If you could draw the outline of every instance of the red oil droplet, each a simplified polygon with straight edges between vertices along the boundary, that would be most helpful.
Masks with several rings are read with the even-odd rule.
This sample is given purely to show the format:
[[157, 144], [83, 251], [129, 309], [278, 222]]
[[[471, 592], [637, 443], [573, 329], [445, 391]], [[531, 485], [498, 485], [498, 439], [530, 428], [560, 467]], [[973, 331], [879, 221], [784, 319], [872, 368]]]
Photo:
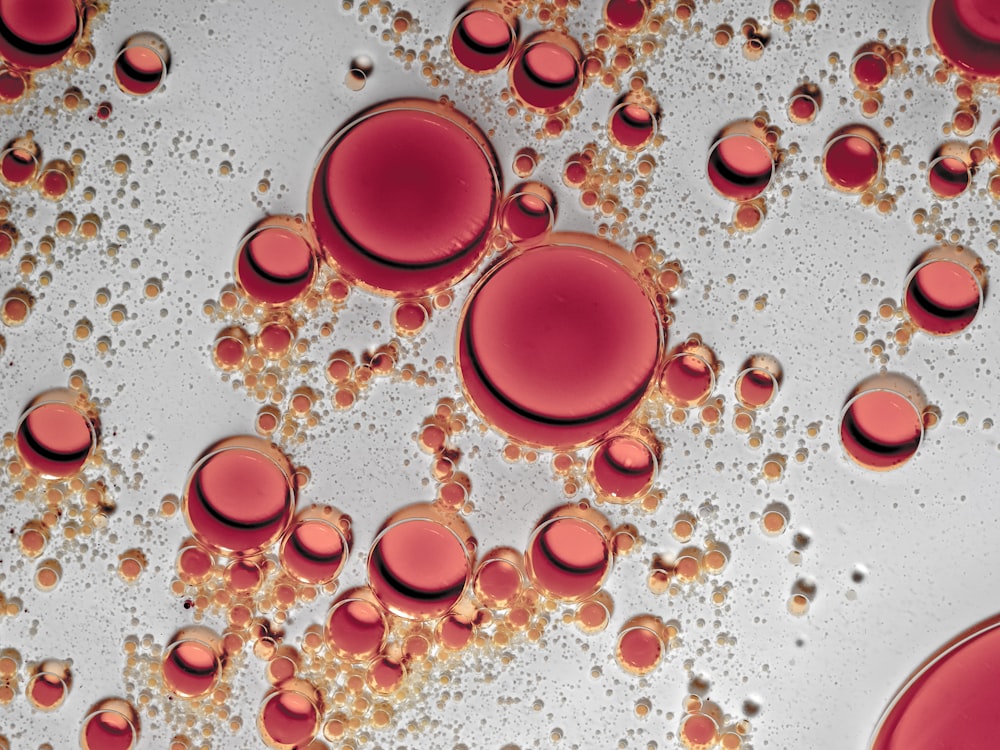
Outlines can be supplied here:
[[140, 34], [127, 40], [115, 60], [114, 67], [114, 79], [121, 90], [134, 96], [143, 96], [151, 94], [160, 87], [167, 74], [169, 62], [169, 53], [163, 40], [152, 34]]
[[763, 368], [751, 368], [741, 373], [737, 379], [735, 388], [737, 397], [741, 404], [750, 409], [761, 408], [768, 405], [777, 393], [777, 384], [772, 374]]
[[906, 314], [918, 328], [936, 335], [950, 335], [965, 329], [975, 318], [982, 304], [983, 290], [973, 273], [962, 264], [947, 260], [933, 260], [919, 266], [912, 272], [906, 285], [903, 304]]
[[65, 683], [59, 675], [46, 672], [40, 672], [32, 677], [27, 686], [26, 692], [32, 704], [43, 710], [52, 710], [61, 705], [68, 691]]
[[923, 428], [921, 415], [912, 402], [900, 393], [890, 390], [871, 390], [860, 394], [849, 402], [842, 417], [840, 431], [841, 441], [849, 457], [865, 468], [883, 470], [896, 468], [904, 464], [916, 453], [923, 436]]
[[1000, 7], [992, 0], [934, 0], [931, 10], [930, 23], [931, 37], [938, 54], [961, 74], [974, 79], [1000, 79]]
[[40, 403], [28, 410], [21, 420], [16, 431], [16, 449], [21, 458], [31, 470], [46, 478], [60, 479], [72, 476], [81, 470], [97, 446], [96, 427], [87, 415], [75, 407], [65, 403], [53, 401]]
[[709, 181], [719, 193], [730, 200], [747, 201], [760, 195], [771, 183], [774, 172], [774, 159], [771, 149], [760, 140], [750, 135], [736, 133], [724, 137], [713, 145], [708, 157], [707, 170]]
[[578, 44], [571, 38], [558, 32], [547, 31], [537, 34], [526, 41], [516, 54], [509, 70], [509, 81], [512, 92], [523, 105], [538, 112], [549, 114], [556, 113], [567, 107], [575, 98], [582, 85], [582, 74], [580, 66], [581, 53]]
[[296, 690], [280, 689], [268, 695], [261, 707], [258, 719], [258, 728], [264, 741], [271, 747], [288, 749], [305, 746], [314, 738], [319, 729], [321, 715], [315, 703], [306, 695]]
[[828, 142], [823, 155], [823, 171], [828, 181], [836, 187], [848, 192], [861, 192], [873, 185], [878, 178], [882, 167], [880, 149], [877, 144], [881, 142], [872, 130], [857, 125], [853, 131], [836, 135]]
[[236, 280], [245, 293], [256, 301], [272, 305], [283, 305], [295, 300], [311, 287], [316, 273], [316, 259], [312, 246], [302, 234], [284, 226], [265, 225], [251, 232], [243, 241], [237, 253], [236, 266]]
[[651, 629], [639, 625], [625, 628], [619, 636], [616, 648], [616, 657], [619, 662], [626, 670], [635, 674], [645, 674], [653, 670], [659, 663], [662, 657], [663, 649], [663, 643], [661, 637]]
[[996, 675], [1000, 670], [1000, 618], [994, 617], [959, 636], [936, 653], [910, 677], [890, 705], [880, 722], [870, 746], [870, 750], [900, 750], [911, 747], [974, 748], [990, 748], [996, 745]]
[[591, 479], [596, 491], [603, 495], [623, 499], [634, 498], [645, 492], [651, 485], [657, 470], [656, 458], [647, 444], [636, 438], [625, 436], [615, 436], [601, 443], [595, 450], [591, 457], [589, 470]]
[[0, 56], [12, 65], [28, 70], [44, 68], [56, 64], [66, 56], [72, 48], [81, 29], [81, 20], [77, 3], [72, 0], [0, 0]]
[[863, 51], [853, 59], [851, 67], [851, 73], [857, 85], [864, 90], [873, 91], [881, 87], [888, 78], [890, 70], [888, 61], [879, 53], [872, 51]]
[[189, 526], [197, 539], [210, 548], [222, 552], [250, 553], [268, 546], [278, 539], [287, 526], [294, 509], [295, 497], [288, 471], [279, 462], [276, 449], [265, 452], [249, 446], [257, 442], [255, 438], [244, 439], [244, 444], [223, 445], [209, 454], [196, 465], [188, 480], [183, 499], [183, 505]]
[[807, 124], [812, 122], [815, 118], [818, 112], [819, 107], [815, 99], [811, 96], [807, 94], [796, 94], [791, 98], [788, 108], [789, 119], [798, 124]]
[[576, 601], [590, 597], [599, 590], [610, 570], [611, 556], [608, 539], [602, 530], [584, 518], [569, 516], [560, 516], [543, 521], [536, 529], [531, 537], [525, 557], [526, 571], [529, 579], [539, 591], [555, 599]]
[[781, 24], [789, 21], [794, 17], [797, 9], [795, 0], [774, 0], [771, 6], [771, 14], [773, 19]]
[[604, 9], [604, 16], [607, 23], [612, 29], [623, 32], [631, 32], [637, 30], [643, 23], [649, 8], [648, 0], [607, 0]]
[[[83, 750], [132, 750], [138, 738], [137, 726], [132, 718], [121, 711], [111, 708], [102, 708], [91, 713], [84, 721], [81, 731], [80, 742]], [[123, 701], [112, 701], [117, 704]], [[123, 712], [127, 709], [123, 706]]]
[[471, 565], [465, 544], [454, 531], [443, 524], [428, 518], [407, 518], [387, 527], [377, 538], [370, 551], [367, 565], [369, 584], [373, 593], [386, 608], [403, 617], [420, 620], [440, 617], [453, 607], [463, 594], [471, 574]]
[[12, 186], [24, 185], [34, 178], [38, 168], [37, 158], [29, 149], [12, 147], [5, 151], [0, 159], [0, 174], [5, 182]]
[[660, 379], [660, 391], [670, 404], [683, 408], [698, 406], [704, 403], [715, 388], [715, 374], [711, 364], [702, 357], [693, 353], [679, 352], [666, 361]]
[[182, 697], [194, 697], [204, 695], [211, 691], [218, 681], [221, 665], [219, 654], [210, 644], [195, 638], [186, 638], [172, 642], [164, 652], [162, 663], [162, 673], [165, 684], [170, 691]]
[[406, 98], [381, 105], [341, 130], [327, 147], [314, 174], [310, 196], [310, 218], [327, 258], [343, 276], [379, 293], [421, 295], [444, 289], [470, 272], [484, 255], [499, 201], [500, 189], [496, 158], [485, 136], [469, 118], [437, 102]]
[[612, 110], [608, 125], [609, 135], [613, 144], [627, 150], [638, 150], [649, 144], [655, 135], [656, 129], [656, 115], [649, 107], [636, 103], [623, 102]]
[[541, 183], [531, 182], [519, 185], [513, 189], [502, 205], [500, 213], [500, 224], [505, 233], [512, 242], [519, 243], [529, 241], [537, 241], [550, 231], [555, 220], [555, 198], [551, 189]]
[[660, 350], [659, 321], [648, 295], [628, 270], [609, 255], [589, 247], [557, 243], [562, 237], [554, 234], [552, 244], [530, 249], [495, 267], [473, 290], [464, 309], [459, 345], [459, 372], [469, 400], [492, 426], [519, 441], [549, 448], [590, 443], [621, 424], [640, 402], [653, 375]]
[[21, 99], [27, 90], [29, 82], [27, 74], [2, 66], [0, 69], [0, 101], [7, 103], [12, 103]]
[[469, 71], [478, 74], [492, 73], [506, 65], [513, 53], [517, 37], [516, 19], [514, 24], [501, 12], [485, 9], [473, 9], [459, 16], [454, 23], [449, 41], [452, 55], [459, 65]]
[[387, 634], [387, 624], [382, 610], [375, 603], [359, 598], [354, 598], [349, 592], [332, 607], [327, 619], [325, 637], [328, 645], [337, 655], [354, 662], [366, 662], [382, 650]]
[[344, 534], [335, 524], [319, 518], [311, 518], [298, 521], [286, 534], [282, 542], [280, 556], [282, 567], [293, 577], [301, 581], [312, 584], [318, 584], [330, 581], [337, 577], [346, 561], [348, 548]]
[[945, 156], [934, 159], [928, 169], [928, 184], [934, 194], [943, 198], [956, 198], [967, 190], [971, 182], [971, 170], [968, 164], [956, 157]]
[[523, 586], [522, 573], [519, 567], [512, 559], [487, 555], [485, 559], [481, 562], [475, 574], [473, 585], [476, 596], [483, 605], [491, 608], [504, 609], [510, 606], [516, 599], [521, 592]]
[[680, 730], [680, 739], [689, 750], [707, 750], [714, 747], [719, 739], [717, 723], [710, 716], [701, 713], [687, 715], [682, 722]]

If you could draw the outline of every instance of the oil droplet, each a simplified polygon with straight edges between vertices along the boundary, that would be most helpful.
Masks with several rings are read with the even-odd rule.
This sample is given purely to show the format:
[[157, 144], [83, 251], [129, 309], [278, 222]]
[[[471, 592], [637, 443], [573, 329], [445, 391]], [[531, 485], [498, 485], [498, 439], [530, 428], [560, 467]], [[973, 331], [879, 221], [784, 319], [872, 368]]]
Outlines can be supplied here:
[[217, 444], [195, 465], [188, 478], [182, 501], [189, 527], [196, 538], [211, 549], [226, 553], [236, 552], [248, 554], [268, 546], [279, 539], [291, 519], [295, 502], [289, 460], [274, 446], [254, 436], [241, 436], [227, 439]]
[[961, 75], [973, 80], [995, 80], [1000, 78], [1000, 24], [990, 3], [981, 1], [964, 2], [960, 0], [934, 0], [931, 7], [930, 22], [931, 37], [937, 54]]
[[688, 408], [700, 406], [706, 402], [715, 388], [716, 379], [715, 370], [716, 359], [713, 352], [699, 341], [692, 339], [674, 349], [667, 359], [660, 374], [659, 383], [660, 392], [670, 405], [680, 408]]
[[861, 125], [849, 125], [836, 132], [828, 141], [824, 149], [822, 165], [824, 174], [828, 182], [835, 187], [846, 192], [861, 193], [876, 183], [881, 173], [882, 167], [882, 140], [872, 129]]
[[761, 195], [772, 182], [775, 170], [775, 158], [770, 146], [761, 139], [761, 134], [752, 123], [740, 122], [725, 128], [711, 147], [707, 162], [707, 171], [709, 182], [717, 192], [727, 199], [737, 201], [748, 201]]
[[552, 598], [568, 601], [578, 601], [590, 597], [599, 590], [611, 569], [610, 525], [603, 515], [586, 506], [568, 505], [556, 509], [547, 514], [532, 533], [525, 557], [527, 577], [539, 591]]
[[848, 456], [862, 467], [875, 470], [886, 470], [901, 467], [915, 454], [923, 438], [923, 422], [920, 409], [913, 399], [919, 397], [916, 385], [901, 376], [884, 379], [884, 386], [877, 376], [858, 387], [854, 396], [846, 404], [841, 418], [840, 435], [842, 444]]
[[112, 698], [101, 701], [93, 707], [84, 720], [81, 728], [80, 741], [82, 750], [133, 750], [139, 738], [139, 729], [138, 716], [132, 705], [123, 699]]
[[622, 627], [617, 640], [615, 655], [618, 662], [627, 672], [638, 675], [649, 673], [657, 667], [662, 659], [664, 648], [664, 640], [662, 636], [663, 624], [656, 618], [650, 615], [642, 615], [632, 618]]
[[388, 626], [382, 610], [368, 589], [347, 591], [332, 607], [327, 617], [325, 631], [325, 640], [332, 652], [340, 657], [353, 662], [367, 662], [382, 650], [388, 633]]
[[460, 67], [475, 74], [487, 74], [499, 70], [507, 64], [513, 54], [518, 34], [518, 20], [504, 4], [491, 2], [479, 5], [463, 12], [454, 21], [449, 39], [449, 46], [453, 58]]
[[485, 606], [491, 609], [505, 609], [510, 607], [521, 594], [523, 587], [522, 557], [520, 553], [510, 548], [498, 548], [487, 553], [477, 567], [473, 580], [473, 590], [478, 600]]
[[98, 438], [98, 427], [95, 415], [91, 415], [80, 406], [78, 395], [70, 390], [52, 390], [34, 398], [22, 416], [15, 431], [15, 446], [20, 458], [29, 469], [40, 476], [51, 479], [63, 479], [76, 475], [90, 458], [97, 446]]
[[53, 710], [61, 706], [69, 692], [71, 681], [70, 667], [67, 663], [55, 660], [46, 660], [37, 666], [26, 686], [25, 692], [29, 700], [34, 707], [46, 711]]
[[473, 290], [466, 305], [460, 331], [458, 371], [470, 403], [495, 429], [522, 442], [539, 446], [566, 447], [588, 443], [622, 423], [638, 405], [653, 374], [660, 347], [658, 316], [644, 289], [612, 253], [617, 249], [585, 236], [552, 234], [549, 243], [526, 251], [494, 267]]
[[361, 55], [352, 59], [347, 73], [345, 77], [345, 84], [351, 91], [359, 91], [363, 89], [366, 84], [368, 77], [372, 74], [374, 66], [372, 59], [366, 55]]
[[0, 5], [0, 56], [12, 65], [25, 70], [35, 70], [49, 67], [58, 63], [68, 55], [82, 30], [82, 19], [77, 3], [70, 0], [10, 0]]
[[599, 494], [621, 500], [631, 499], [643, 494], [650, 488], [657, 472], [657, 458], [650, 446], [637, 438], [622, 435], [613, 437], [599, 444], [591, 456], [588, 469], [588, 473], [592, 484]]
[[261, 706], [257, 722], [261, 737], [268, 746], [280, 750], [292, 750], [298, 747], [304, 747], [315, 737], [320, 727], [322, 716], [318, 706], [318, 696], [314, 688], [307, 683], [299, 685], [302, 681], [295, 680], [289, 682], [299, 689], [284, 686], [267, 694]]
[[194, 627], [183, 630], [175, 635], [163, 653], [161, 671], [165, 685], [172, 693], [183, 698], [192, 698], [208, 694], [217, 684], [221, 670], [221, 644], [217, 635], [207, 628]]
[[439, 513], [432, 505], [420, 504], [402, 510], [390, 517], [372, 545], [368, 557], [367, 568], [369, 583], [373, 594], [388, 610], [402, 617], [418, 620], [439, 618], [450, 610], [463, 594], [471, 576], [470, 545], [475, 545], [468, 527], [460, 518]]
[[565, 109], [575, 98], [582, 85], [582, 72], [580, 64], [582, 52], [577, 41], [560, 31], [541, 31], [527, 39], [518, 50], [509, 68], [509, 82], [511, 90], [518, 101], [524, 106], [539, 113], [552, 114]]
[[113, 72], [115, 82], [122, 91], [133, 96], [145, 96], [151, 94], [161, 87], [169, 70], [170, 64], [170, 52], [164, 40], [156, 34], [144, 32], [131, 36], [126, 40], [115, 58]]
[[[319, 162], [312, 180], [309, 217], [326, 257], [345, 278], [380, 293], [422, 295], [446, 288], [472, 270], [486, 251], [488, 236], [499, 202], [501, 186], [496, 159], [487, 139], [469, 117], [439, 103], [418, 99], [388, 101], [347, 126], [334, 136]], [[369, 179], [364, 175], [381, 175], [386, 179]]]
[[552, 190], [546, 185], [536, 182], [527, 182], [515, 187], [503, 202], [499, 216], [501, 229], [513, 243], [536, 242], [549, 233], [555, 221], [556, 215], [556, 201]]
[[924, 253], [909, 274], [905, 283], [903, 299], [903, 310], [911, 322], [918, 328], [933, 335], [950, 335], [960, 332], [969, 326], [982, 308], [986, 278], [986, 272], [980, 258], [967, 249], [945, 246]]
[[313, 506], [301, 512], [282, 540], [280, 548], [279, 557], [283, 569], [294, 578], [305, 583], [314, 584], [328, 583], [338, 576], [347, 560], [350, 538], [350, 520], [330, 507]]
[[260, 222], [241, 242], [237, 251], [235, 273], [237, 285], [252, 299], [263, 304], [279, 306], [288, 304], [300, 298], [312, 285], [316, 272], [316, 251], [300, 225], [291, 217], [275, 216]]
[[62, 574], [62, 566], [56, 559], [48, 559], [42, 561], [37, 568], [35, 576], [35, 583], [38, 588], [43, 591], [52, 591], [59, 584]]

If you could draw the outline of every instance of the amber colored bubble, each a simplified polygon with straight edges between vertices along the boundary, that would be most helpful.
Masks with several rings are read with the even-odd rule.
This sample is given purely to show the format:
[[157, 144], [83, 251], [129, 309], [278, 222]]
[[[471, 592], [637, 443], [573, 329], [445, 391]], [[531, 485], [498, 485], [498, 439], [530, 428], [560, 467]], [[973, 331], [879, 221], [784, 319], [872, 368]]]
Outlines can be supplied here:
[[61, 479], [73, 476], [81, 470], [90, 458], [97, 446], [97, 432], [96, 425], [87, 414], [72, 404], [60, 399], [36, 404], [22, 416], [15, 434], [15, 446], [22, 461], [34, 472], [45, 478]]
[[644, 441], [628, 436], [615, 436], [599, 444], [591, 456], [588, 469], [588, 473], [595, 490], [602, 495], [624, 500], [636, 497], [646, 492], [652, 484], [658, 469], [656, 457], [650, 447]]
[[16, 327], [24, 324], [30, 315], [34, 300], [30, 293], [22, 289], [15, 289], [6, 293], [0, 303], [0, 320], [9, 327]]
[[382, 648], [387, 636], [387, 623], [382, 610], [376, 603], [364, 599], [347, 596], [334, 604], [327, 618], [325, 630], [325, 638], [328, 645], [335, 654], [354, 662], [364, 662], [374, 657]]
[[221, 669], [220, 657], [216, 649], [209, 643], [193, 637], [172, 642], [163, 653], [161, 669], [165, 685], [172, 693], [186, 698], [204, 695], [211, 691], [218, 682]]
[[504, 609], [510, 606], [521, 593], [523, 585], [523, 574], [516, 560], [514, 551], [510, 550], [507, 557], [495, 556], [495, 552], [488, 553], [476, 570], [473, 581], [473, 589], [478, 600], [486, 607], [497, 609]]
[[420, 332], [426, 325], [430, 317], [429, 309], [419, 302], [401, 302], [395, 306], [392, 312], [392, 324], [401, 335], [412, 336]]
[[319, 730], [322, 717], [318, 708], [310, 697], [296, 690], [279, 689], [270, 693], [265, 699], [261, 706], [257, 722], [261, 737], [268, 746], [280, 750], [293, 750], [299, 747], [303, 747], [313, 739]]
[[429, 518], [407, 518], [389, 526], [379, 534], [369, 553], [367, 567], [369, 584], [374, 595], [391, 612], [410, 619], [427, 619], [440, 617], [453, 607], [465, 590], [471, 575], [469, 553], [462, 539], [450, 527]]
[[[294, 510], [295, 496], [288, 472], [272, 456], [251, 446], [258, 445], [259, 438], [239, 439], [247, 444], [226, 444], [201, 459], [190, 474], [183, 498], [183, 506], [189, 527], [196, 538], [211, 549], [219, 551], [248, 553], [264, 548], [278, 539], [285, 530]], [[276, 449], [268, 449], [277, 456]]]
[[191, 543], [182, 547], [177, 557], [177, 569], [179, 577], [187, 583], [196, 584], [206, 580], [211, 574], [214, 563], [212, 556], [208, 551], [196, 543]]
[[455, 651], [463, 649], [470, 645], [475, 633], [474, 624], [467, 619], [453, 614], [449, 614], [440, 620], [435, 630], [435, 638], [439, 645], [446, 649]]
[[555, 599], [574, 601], [587, 598], [599, 590], [611, 569], [611, 555], [609, 542], [606, 535], [590, 521], [575, 517], [555, 517], [545, 521], [536, 528], [529, 542], [525, 558], [527, 576], [539, 591]]
[[863, 392], [849, 401], [845, 407], [841, 420], [840, 433], [841, 442], [848, 456], [862, 467], [877, 470], [893, 469], [903, 465], [915, 454], [923, 438], [923, 425], [920, 412], [906, 396], [893, 390], [878, 389]]

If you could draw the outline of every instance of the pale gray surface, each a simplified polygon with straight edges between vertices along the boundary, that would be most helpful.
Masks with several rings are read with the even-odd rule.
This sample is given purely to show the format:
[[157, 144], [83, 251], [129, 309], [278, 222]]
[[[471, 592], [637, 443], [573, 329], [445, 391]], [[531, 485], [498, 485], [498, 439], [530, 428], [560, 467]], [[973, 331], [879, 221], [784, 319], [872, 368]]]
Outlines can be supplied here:
[[[1000, 549], [997, 543], [997, 440], [982, 424], [1000, 405], [994, 368], [999, 316], [991, 298], [968, 333], [942, 341], [919, 335], [904, 358], [891, 351], [889, 367], [914, 376], [944, 416], [909, 466], [888, 474], [865, 473], [841, 456], [836, 418], [853, 385], [878, 368], [852, 336], [858, 312], [897, 295], [910, 264], [933, 240], [914, 231], [912, 211], [932, 205], [923, 170], [956, 103], [951, 92], [911, 73], [886, 85], [884, 113], [897, 118], [891, 129], [875, 123], [890, 145], [901, 144], [908, 161], [887, 166], [889, 186], [906, 188], [893, 215], [881, 216], [825, 185], [815, 160], [830, 132], [860, 118], [844, 63], [831, 71], [830, 52], [846, 60], [881, 27], [911, 47], [927, 46], [925, 3], [826, 1], [820, 23], [776, 30], [761, 61], [748, 64], [736, 43], [720, 51], [707, 33], [721, 20], [737, 25], [748, 11], [766, 15], [767, 2], [711, 4], [696, 11], [704, 33], [670, 36], [645, 70], [664, 112], [648, 219], [634, 222], [635, 234], [654, 231], [661, 248], [684, 263], [688, 286], [678, 297], [672, 339], [699, 332], [724, 362], [725, 427], [710, 450], [688, 427], [663, 427], [666, 501], [657, 515], [610, 507], [609, 515], [636, 522], [646, 543], [611, 574], [614, 620], [605, 634], [587, 637], [558, 622], [547, 631], [547, 646], [518, 645], [508, 668], [489, 660], [452, 669], [451, 696], [401, 710], [391, 731], [372, 734], [371, 747], [549, 747], [551, 730], [561, 728], [563, 748], [671, 748], [691, 676], [708, 677], [711, 697], [735, 716], [748, 698], [762, 704], [750, 737], [753, 748], [862, 748], [883, 707], [911, 670], [951, 636], [994, 612]], [[23, 329], [6, 330], [0, 424], [12, 430], [23, 405], [40, 390], [66, 385], [62, 354], [72, 351], [102, 406], [104, 447], [135, 482], [115, 493], [119, 511], [89, 550], [62, 554], [63, 584], [51, 595], [33, 589], [34, 563], [21, 561], [14, 538], [4, 535], [0, 591], [23, 599], [30, 612], [0, 622], [0, 645], [17, 647], [27, 662], [48, 657], [72, 657], [76, 683], [65, 705], [51, 715], [32, 712], [22, 694], [0, 712], [0, 730], [16, 748], [75, 748], [80, 718], [96, 697], [123, 692], [121, 642], [125, 635], [150, 633], [160, 644], [188, 620], [167, 588], [184, 522], [155, 515], [162, 495], [179, 491], [196, 455], [218, 438], [251, 430], [258, 405], [220, 379], [207, 353], [218, 326], [199, 312], [228, 279], [237, 241], [264, 213], [303, 212], [310, 174], [323, 143], [353, 112], [394, 95], [435, 96], [415, 71], [405, 72], [368, 28], [333, 2], [169, 4], [118, 0], [94, 28], [97, 63], [71, 77], [92, 103], [83, 113], [43, 112], [69, 83], [60, 71], [40, 74], [37, 97], [3, 116], [5, 138], [31, 128], [50, 157], [66, 142], [88, 153], [69, 207], [82, 216], [81, 187], [97, 188], [93, 209], [104, 215], [104, 239], [56, 252], [61, 264]], [[448, 376], [434, 389], [379, 382], [351, 412], [330, 414], [293, 457], [314, 475], [303, 501], [329, 500], [352, 514], [360, 549], [394, 507], [431, 497], [426, 461], [411, 437], [438, 397], [456, 393]], [[769, 190], [769, 216], [755, 235], [729, 237], [722, 227], [732, 213], [704, 179], [704, 158], [720, 126], [765, 108], [801, 151], [785, 163], [778, 180], [794, 189], [788, 200]], [[463, 438], [476, 510], [468, 519], [484, 550], [498, 543], [523, 544], [539, 515], [562, 500], [547, 460], [512, 467], [501, 460], [499, 437]], [[652, 596], [644, 582], [650, 554], [680, 548], [668, 532], [675, 512], [713, 506], [698, 533], [713, 532], [731, 547], [730, 596], [721, 611], [709, 604], [710, 583], [677, 598]], [[740, 362], [753, 351], [770, 351], [784, 364], [785, 382], [776, 403], [762, 414], [765, 448], [753, 452], [730, 426], [733, 382]], [[625, 676], [612, 658], [615, 632], [630, 615], [646, 611], [681, 620], [683, 645], [647, 679]], [[172, 48], [173, 66], [165, 91], [132, 101], [113, 88], [108, 69], [119, 42], [139, 29], [159, 32]], [[613, 95], [592, 87], [569, 135], [540, 145], [546, 156], [536, 174], [560, 193], [559, 229], [596, 227], [558, 179], [564, 157], [600, 133]], [[487, 129], [506, 169], [519, 146], [535, 143], [530, 129], [495, 106], [504, 75], [466, 79], [445, 63], [451, 97]], [[984, 193], [986, 168], [969, 195], [941, 205], [943, 215], [989, 266], [995, 206]], [[315, 353], [372, 345], [371, 320], [388, 320], [389, 304], [359, 293]], [[265, 688], [262, 666], [251, 659], [233, 687], [245, 728], [235, 737], [222, 730], [214, 747], [257, 747], [252, 718]], [[825, 108], [810, 127], [788, 124], [782, 104], [805, 76], [823, 88]], [[22, 236], [36, 241], [60, 210], [23, 191], [11, 199]], [[450, 355], [459, 305], [434, 318], [412, 361]], [[769, 451], [792, 453], [802, 440], [811, 455], [774, 486], [752, 480]], [[422, 25], [406, 46], [445, 32], [458, 3], [408, 7]], [[751, 516], [776, 499], [791, 506], [791, 531], [778, 539], [765, 538]], [[140, 545], [151, 560], [139, 586], [128, 587], [110, 571], [119, 552]], [[816, 579], [818, 590], [809, 615], [797, 620], [785, 610], [791, 586], [800, 575]], [[342, 83], [350, 58], [370, 53], [376, 68], [365, 90], [353, 94]], [[92, 300], [103, 285], [131, 318], [116, 331]], [[18, 528], [36, 509], [2, 498], [4, 527]], [[176, 729], [145, 722], [140, 748], [162, 747]], [[291, 635], [321, 618], [329, 603], [321, 600], [293, 618]], [[999, 118], [996, 96], [983, 98], [978, 138]], [[117, 260], [102, 250], [121, 223], [132, 228]], [[119, 152], [132, 157], [132, 174], [120, 181], [105, 164]], [[71, 340], [73, 325], [84, 315], [94, 321], [95, 335], [83, 344]], [[106, 127], [85, 117], [103, 97], [116, 108]], [[788, 560], [796, 530], [812, 536], [797, 568]], [[142, 300], [142, 283], [153, 275], [165, 279], [159, 300]], [[572, 21], [576, 32], [596, 29], [596, 2]], [[18, 281], [15, 252], [0, 268], [4, 289]], [[99, 335], [111, 335], [115, 354], [102, 359], [93, 348]], [[652, 700], [651, 716], [639, 721], [632, 708], [640, 697]], [[356, 554], [344, 581], [362, 581], [362, 554]], [[405, 724], [426, 715], [434, 725], [409, 736]], [[257, 202], [256, 184], [267, 172], [273, 189]], [[789, 420], [783, 442], [772, 435], [779, 415]], [[806, 440], [805, 426], [822, 421], [820, 438]], [[850, 581], [858, 564], [870, 571], [863, 584]], [[719, 632], [736, 637], [732, 647], [715, 645]], [[234, 164], [231, 178], [215, 172], [224, 159]], [[763, 293], [768, 307], [757, 313], [752, 301]], [[889, 324], [875, 324], [872, 338], [885, 336]]]

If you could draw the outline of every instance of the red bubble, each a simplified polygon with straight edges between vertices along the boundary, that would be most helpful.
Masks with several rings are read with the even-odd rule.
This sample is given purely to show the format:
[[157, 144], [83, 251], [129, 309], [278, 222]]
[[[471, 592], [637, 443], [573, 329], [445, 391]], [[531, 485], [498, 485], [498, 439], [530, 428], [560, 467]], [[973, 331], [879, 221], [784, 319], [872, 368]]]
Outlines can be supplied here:
[[842, 418], [840, 430], [841, 441], [849, 457], [865, 468], [880, 470], [896, 468], [907, 462], [916, 452], [922, 440], [923, 432], [922, 417], [911, 401], [899, 393], [889, 390], [870, 390], [859, 395], [849, 402]]
[[28, 411], [18, 426], [15, 437], [17, 452], [28, 468], [47, 478], [59, 479], [73, 476], [86, 464], [97, 444], [96, 430], [92, 422], [83, 412], [67, 404], [51, 402], [39, 404]]
[[422, 295], [445, 288], [472, 271], [485, 252], [501, 194], [495, 158], [484, 135], [464, 116], [437, 103], [420, 100], [400, 100], [384, 106], [355, 121], [333, 138], [317, 167], [311, 187], [310, 217], [325, 255], [344, 277], [381, 293]]
[[75, 42], [81, 27], [81, 20], [77, 3], [72, 0], [0, 0], [0, 57], [15, 66], [28, 70], [44, 68], [56, 64], [68, 54]]
[[494, 268], [472, 292], [465, 308], [459, 343], [459, 372], [470, 401], [493, 427], [523, 442], [546, 446], [570, 446], [588, 443], [622, 423], [640, 402], [653, 375], [660, 350], [660, 328], [655, 310], [645, 291], [627, 269], [606, 254], [582, 246], [551, 244], [531, 249]]

